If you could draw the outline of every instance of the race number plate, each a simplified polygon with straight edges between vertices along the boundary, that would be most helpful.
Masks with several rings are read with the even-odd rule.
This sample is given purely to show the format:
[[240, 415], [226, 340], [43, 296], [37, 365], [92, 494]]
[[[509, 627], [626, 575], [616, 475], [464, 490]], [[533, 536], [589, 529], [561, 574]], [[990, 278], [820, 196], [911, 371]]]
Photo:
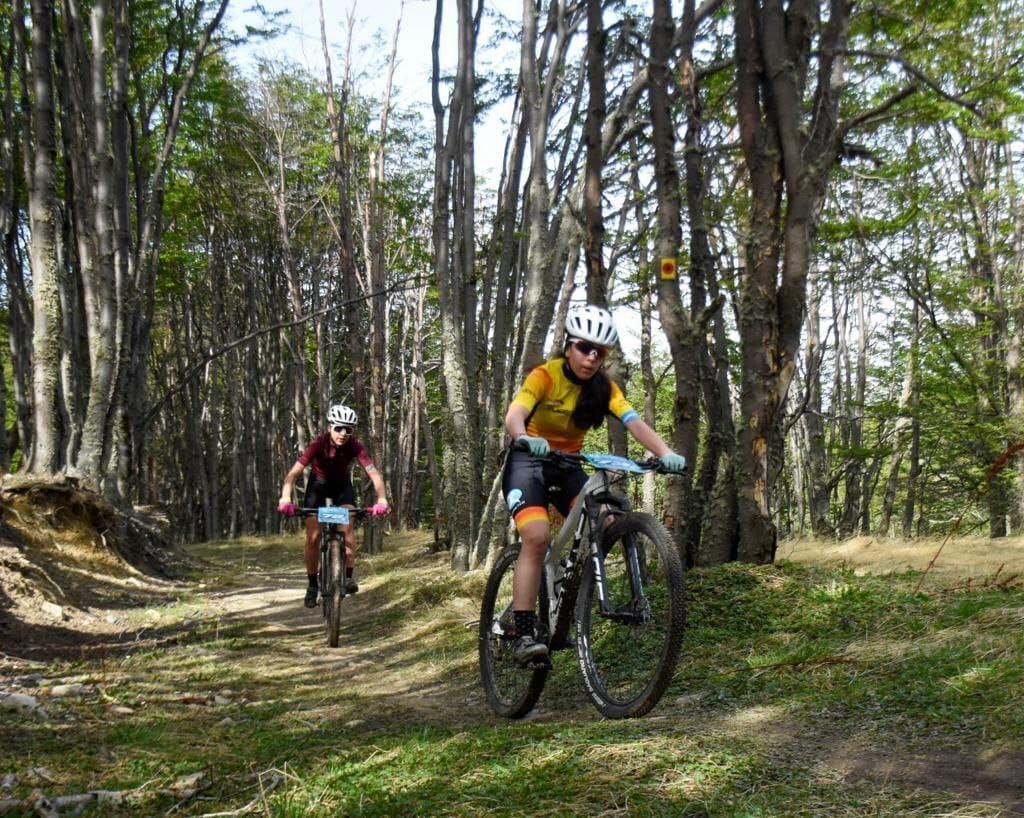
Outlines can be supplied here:
[[347, 507], [334, 506], [318, 507], [318, 522], [323, 523], [330, 523], [344, 525], [348, 524], [350, 520], [349, 511]]

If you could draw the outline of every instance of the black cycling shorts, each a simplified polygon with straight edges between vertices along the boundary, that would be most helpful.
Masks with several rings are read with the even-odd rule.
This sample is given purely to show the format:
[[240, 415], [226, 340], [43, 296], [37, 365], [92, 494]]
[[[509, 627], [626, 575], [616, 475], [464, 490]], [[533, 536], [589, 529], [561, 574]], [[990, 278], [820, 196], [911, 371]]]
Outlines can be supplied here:
[[316, 480], [308, 484], [304, 496], [303, 509], [316, 509], [323, 505], [325, 500], [330, 499], [333, 505], [338, 506], [346, 505], [355, 506], [355, 495], [354, 488], [351, 482], [337, 483], [330, 483]]
[[504, 472], [502, 487], [506, 504], [513, 518], [528, 509], [542, 508], [546, 516], [548, 504], [554, 505], [562, 516], [567, 516], [572, 505], [587, 479], [587, 475], [579, 465], [566, 463], [556, 463], [533, 457], [527, 452], [515, 450], [509, 453]]

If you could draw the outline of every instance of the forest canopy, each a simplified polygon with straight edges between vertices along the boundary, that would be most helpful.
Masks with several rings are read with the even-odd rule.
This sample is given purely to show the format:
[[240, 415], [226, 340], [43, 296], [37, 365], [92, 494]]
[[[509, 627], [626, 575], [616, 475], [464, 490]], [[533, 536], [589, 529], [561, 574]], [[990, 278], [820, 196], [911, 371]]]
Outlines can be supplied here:
[[[430, 110], [400, 103], [392, 85], [399, 31], [376, 52], [322, 42], [325, 70], [317, 75], [287, 59], [244, 61], [246, 38], [273, 36], [276, 24], [241, 37], [224, 23], [227, 1], [170, 3], [163, 0], [0, 0], [0, 260], [1, 470], [71, 475], [117, 503], [162, 505], [180, 539], [200, 540], [277, 530], [280, 478], [338, 401], [357, 408], [361, 436], [385, 475], [395, 526], [432, 526], [460, 570], [482, 563], [508, 522], [498, 488], [505, 408], [532, 366], [560, 352], [570, 305], [607, 305], [628, 340], [608, 363], [635, 408], [691, 465], [685, 477], [643, 485], [638, 501], [671, 523], [688, 565], [772, 561], [779, 536], [925, 535], [953, 528], [1005, 537], [1024, 528], [1022, 323], [1024, 319], [1024, 206], [1021, 202], [1024, 5], [1020, 0], [870, 3], [752, 0], [619, 2], [542, 0], [511, 20], [480, 2], [438, 2], [432, 43], [419, 32], [415, 48], [433, 51]], [[622, 426], [612, 419], [587, 439], [589, 450], [625, 451]], [[481, 177], [476, 163], [483, 142], [504, 147], [499, 178]], [[450, 72], [439, 32], [450, 31], [458, 49]]]

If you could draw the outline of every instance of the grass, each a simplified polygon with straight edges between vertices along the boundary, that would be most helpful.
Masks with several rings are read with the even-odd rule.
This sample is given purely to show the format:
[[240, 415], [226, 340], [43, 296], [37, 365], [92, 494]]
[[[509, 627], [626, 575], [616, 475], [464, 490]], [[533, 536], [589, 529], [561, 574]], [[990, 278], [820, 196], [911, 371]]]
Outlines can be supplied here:
[[[152, 629], [134, 650], [18, 670], [18, 680], [1, 686], [39, 695], [51, 719], [7, 716], [0, 723], [0, 774], [17, 773], [14, 799], [40, 788], [51, 796], [99, 789], [138, 790], [132, 803], [96, 807], [94, 815], [193, 815], [251, 807], [252, 813], [276, 816], [397, 815], [602, 815], [757, 816], [1000, 815], [1007, 801], [960, 794], [938, 774], [951, 759], [984, 761], [1000, 751], [1024, 759], [1024, 587], [969, 587], [953, 579], [915, 595], [916, 571], [878, 576], [850, 569], [784, 562], [762, 567], [732, 565], [689, 573], [688, 628], [679, 669], [661, 704], [644, 720], [604, 722], [583, 695], [573, 655], [560, 654], [536, 713], [525, 722], [508, 723], [488, 713], [477, 678], [474, 620], [485, 577], [450, 575], [446, 555], [427, 554], [420, 536], [389, 537], [386, 553], [361, 560], [361, 594], [347, 602], [340, 650], [323, 650], [318, 616], [301, 609], [297, 543], [262, 539], [203, 548], [205, 587], [174, 596], [139, 620]], [[897, 759], [934, 759], [936, 780], [845, 773], [882, 751]], [[72, 677], [92, 687], [83, 698], [45, 698], [45, 690]], [[200, 791], [191, 795], [181, 781], [202, 772]]]
[[987, 741], [1019, 739], [1024, 733], [1021, 685], [1024, 680], [1024, 630], [1018, 626], [1024, 611], [1024, 593], [1020, 590], [941, 590], [923, 595], [911, 592], [917, 575], [859, 576], [848, 570], [810, 568], [785, 562], [766, 567], [729, 566], [691, 575], [689, 644], [694, 663], [682, 669], [675, 683], [683, 688], [704, 690], [719, 701], [785, 700], [793, 712], [827, 711], [831, 717], [871, 723], [879, 730], [910, 723], [922, 731], [960, 731], [969, 728]]

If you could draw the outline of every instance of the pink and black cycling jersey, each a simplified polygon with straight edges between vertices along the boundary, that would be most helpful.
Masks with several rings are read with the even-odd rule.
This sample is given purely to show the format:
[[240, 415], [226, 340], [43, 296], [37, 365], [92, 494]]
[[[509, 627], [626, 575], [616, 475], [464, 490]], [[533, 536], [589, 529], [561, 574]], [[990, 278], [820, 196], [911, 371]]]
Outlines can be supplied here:
[[352, 460], [357, 460], [365, 468], [373, 467], [373, 461], [362, 443], [356, 438], [349, 438], [342, 446], [336, 446], [332, 443], [330, 433], [326, 432], [313, 440], [298, 458], [298, 462], [305, 466], [311, 467], [312, 475], [315, 481], [336, 485], [351, 483], [350, 473]]

